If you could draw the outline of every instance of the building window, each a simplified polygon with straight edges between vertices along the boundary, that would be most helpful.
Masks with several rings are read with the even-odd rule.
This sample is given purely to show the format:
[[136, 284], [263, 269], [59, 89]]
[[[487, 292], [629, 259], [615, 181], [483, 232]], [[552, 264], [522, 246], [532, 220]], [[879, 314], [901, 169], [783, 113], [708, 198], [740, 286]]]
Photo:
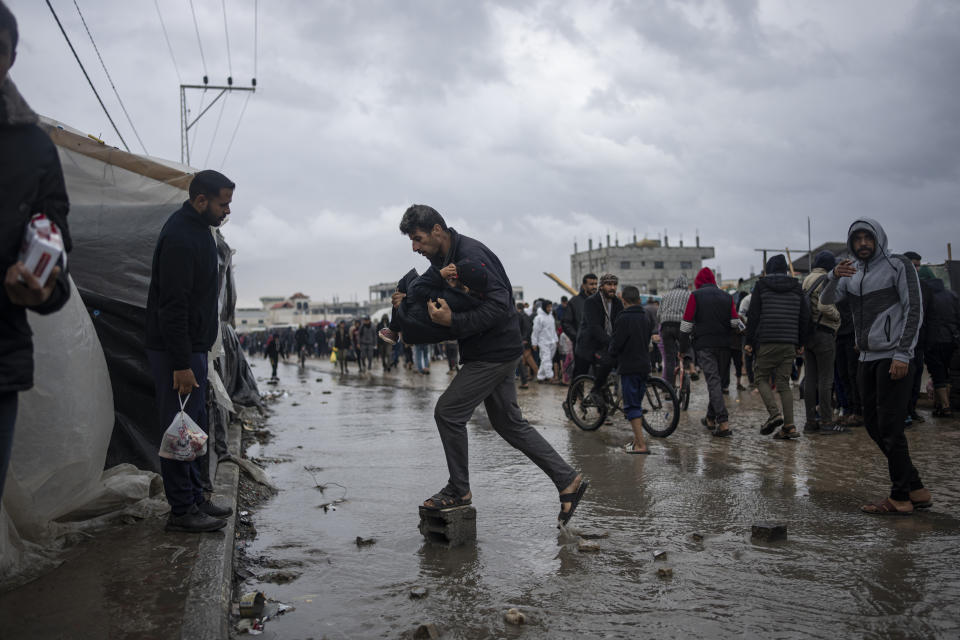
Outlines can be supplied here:
[[694, 267], [692, 267], [692, 262], [688, 261], [682, 261], [681, 260], [680, 265], [681, 270], [690, 270]]
[[662, 261], [655, 261], [654, 264], [654, 269], [664, 269], [664, 262]]
[[260, 325], [264, 324], [264, 320], [263, 319], [259, 319], [258, 321], [258, 325], [259, 323]]
[[247, 324], [247, 320], [246, 319], [242, 319], [241, 322], [242, 325], [246, 325]]
[[641, 266], [643, 267], [647, 266], [646, 265], [645, 261], [641, 261]]
[[623, 270], [629, 270], [630, 268], [630, 261], [621, 261], [620, 264], [620, 269]]

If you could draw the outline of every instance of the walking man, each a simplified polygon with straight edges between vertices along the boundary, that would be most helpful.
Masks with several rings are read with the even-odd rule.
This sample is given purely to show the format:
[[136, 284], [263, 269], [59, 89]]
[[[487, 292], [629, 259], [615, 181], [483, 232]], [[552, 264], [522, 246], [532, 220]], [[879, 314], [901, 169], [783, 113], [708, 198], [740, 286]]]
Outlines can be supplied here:
[[553, 359], [557, 344], [557, 334], [555, 321], [552, 311], [552, 301], [545, 300], [537, 311], [533, 324], [531, 342], [532, 348], [538, 350], [541, 362], [537, 375], [538, 382], [556, 382], [553, 367]]
[[649, 348], [651, 336], [650, 315], [641, 303], [639, 290], [634, 286], [627, 285], [622, 288], [621, 297], [624, 307], [615, 324], [609, 347], [609, 354], [618, 361], [622, 392], [624, 413], [631, 425], [634, 436], [634, 440], [623, 447], [627, 454], [649, 454], [643, 433], [643, 412], [642, 403], [644, 397], [647, 377], [651, 371], [650, 352]]
[[841, 323], [840, 314], [835, 305], [825, 304], [820, 299], [820, 294], [826, 285], [829, 271], [833, 269], [836, 261], [832, 252], [824, 250], [815, 255], [814, 267], [804, 280], [802, 288], [809, 305], [812, 331], [807, 337], [804, 350], [805, 377], [804, 382], [805, 422], [804, 432], [817, 432], [824, 435], [849, 433], [849, 429], [834, 419], [832, 401], [836, 347], [836, 335]]
[[479, 306], [470, 311], [453, 312], [443, 298], [427, 303], [432, 322], [450, 327], [459, 340], [462, 367], [438, 401], [434, 413], [446, 457], [449, 474], [447, 485], [423, 503], [424, 507], [437, 510], [470, 504], [472, 497], [469, 481], [467, 423], [478, 405], [483, 403], [492, 426], [506, 441], [526, 455], [552, 480], [559, 493], [561, 508], [558, 518], [558, 528], [568, 523], [590, 483], [562, 459], [543, 437], [524, 419], [518, 405], [514, 376], [522, 351], [519, 327], [515, 314], [512, 285], [498, 257], [481, 242], [455, 232], [435, 209], [425, 205], [412, 205], [405, 213], [399, 225], [401, 233], [410, 237], [413, 251], [422, 255], [438, 268], [468, 259], [485, 266], [489, 271], [487, 289]]
[[597, 275], [590, 273], [583, 276], [580, 291], [569, 300], [566, 310], [561, 321], [562, 330], [570, 339], [574, 346], [574, 366], [571, 378], [588, 373], [591, 362], [587, 359], [577, 355], [576, 348], [585, 300], [597, 292], [598, 284]]
[[848, 232], [848, 246], [856, 261], [844, 260], [831, 271], [828, 284], [821, 295], [821, 302], [829, 305], [848, 298], [852, 306], [857, 347], [860, 351], [859, 382], [866, 429], [887, 460], [891, 484], [889, 497], [876, 503], [863, 505], [860, 510], [875, 515], [902, 515], [912, 513], [915, 508], [926, 508], [932, 504], [930, 491], [924, 487], [910, 457], [903, 428], [910, 397], [913, 372], [910, 365], [923, 317], [918, 274], [907, 258], [889, 252], [886, 234], [878, 222], [869, 218], [860, 218], [851, 225]]
[[732, 433], [722, 391], [722, 370], [729, 368], [731, 335], [739, 328], [739, 316], [732, 296], [717, 287], [715, 276], [711, 269], [704, 267], [698, 273], [694, 281], [696, 289], [690, 296], [681, 323], [681, 353], [689, 350], [691, 333], [697, 358], [706, 379], [709, 396], [709, 403], [706, 417], [701, 422], [717, 437], [729, 437]]
[[[196, 174], [189, 187], [189, 198], [165, 223], [160, 233], [154, 253], [147, 305], [146, 340], [147, 354], [153, 374], [161, 426], [165, 430], [181, 410], [181, 402], [185, 401], [183, 408], [202, 430], [207, 431], [206, 393], [207, 389], [207, 355], [219, 335], [218, 290], [218, 259], [215, 241], [209, 227], [219, 227], [229, 212], [235, 184], [217, 171], [205, 170]], [[171, 513], [166, 526], [167, 531], [203, 532], [221, 529], [233, 509], [218, 506], [203, 497], [199, 461], [184, 462], [161, 458], [161, 474]]]
[[[770, 258], [765, 266], [765, 275], [757, 282], [751, 295], [746, 326], [747, 336], [745, 349], [755, 357], [756, 367], [755, 377], [762, 398], [768, 412], [768, 418], [760, 429], [761, 435], [768, 435], [781, 426], [774, 438], [786, 440], [799, 437], [794, 421], [793, 408], [793, 393], [790, 387], [790, 377], [794, 359], [802, 352], [806, 334], [806, 320], [810, 315], [808, 298], [804, 295], [800, 283], [787, 273], [787, 263], [783, 255], [778, 254]], [[781, 401], [779, 408], [770, 382], [772, 376]]]

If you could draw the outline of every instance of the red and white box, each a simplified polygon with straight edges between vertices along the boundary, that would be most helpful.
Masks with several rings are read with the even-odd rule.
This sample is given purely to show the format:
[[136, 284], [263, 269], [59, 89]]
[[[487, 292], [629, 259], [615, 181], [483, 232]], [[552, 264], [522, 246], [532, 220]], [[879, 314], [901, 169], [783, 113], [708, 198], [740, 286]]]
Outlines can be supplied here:
[[45, 284], [52, 270], [63, 256], [65, 261], [63, 240], [60, 232], [56, 225], [43, 214], [38, 213], [32, 217], [26, 227], [19, 259], [32, 274], [40, 281], [41, 285]]

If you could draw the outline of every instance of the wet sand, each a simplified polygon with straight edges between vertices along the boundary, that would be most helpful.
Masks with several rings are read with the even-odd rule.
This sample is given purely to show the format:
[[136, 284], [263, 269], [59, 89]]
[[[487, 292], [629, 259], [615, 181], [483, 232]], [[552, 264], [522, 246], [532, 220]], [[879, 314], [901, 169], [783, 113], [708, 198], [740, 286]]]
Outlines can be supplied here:
[[[481, 408], [469, 425], [472, 488], [477, 515], [477, 544], [450, 550], [427, 545], [418, 530], [418, 504], [446, 484], [446, 466], [433, 418], [433, 405], [449, 380], [444, 363], [435, 363], [430, 377], [404, 371], [339, 377], [328, 363], [314, 361], [301, 373], [292, 365], [280, 366], [281, 388], [290, 394], [272, 405], [271, 440], [248, 453], [262, 459], [281, 492], [251, 514], [258, 533], [245, 549], [254, 575], [242, 587], [295, 606], [297, 610], [267, 623], [264, 638], [397, 638], [426, 622], [436, 623], [445, 638], [596, 638], [674, 637], [879, 638], [958, 637], [960, 631], [960, 521], [955, 516], [960, 499], [956, 462], [960, 449], [960, 423], [929, 420], [907, 432], [914, 461], [934, 495], [934, 508], [908, 517], [877, 517], [859, 513], [860, 504], [885, 497], [889, 488], [885, 461], [862, 427], [847, 435], [805, 437], [785, 443], [757, 434], [765, 413], [758, 395], [734, 391], [727, 398], [734, 438], [714, 439], [699, 423], [707, 399], [703, 381], [695, 383], [690, 409], [669, 439], [648, 439], [653, 456], [629, 456], [618, 449], [632, 434], [622, 415], [594, 432], [583, 432], [565, 418], [560, 405], [566, 388], [533, 385], [518, 396], [526, 416], [564, 457], [592, 481], [567, 533], [555, 529], [559, 504], [554, 486], [536, 467], [494, 433]], [[751, 526], [759, 521], [783, 522], [789, 528], [786, 542], [751, 542]], [[578, 533], [608, 533], [592, 554], [577, 550]], [[507, 625], [502, 614], [513, 606], [528, 615], [525, 627]], [[292, 581], [274, 585], [270, 566], [286, 568]], [[421, 586], [429, 592], [424, 599], [411, 599], [410, 590]], [[358, 547], [356, 537], [376, 539], [374, 544]], [[672, 568], [672, 578], [658, 577], [659, 568]], [[265, 363], [256, 362], [256, 375], [269, 373]]]

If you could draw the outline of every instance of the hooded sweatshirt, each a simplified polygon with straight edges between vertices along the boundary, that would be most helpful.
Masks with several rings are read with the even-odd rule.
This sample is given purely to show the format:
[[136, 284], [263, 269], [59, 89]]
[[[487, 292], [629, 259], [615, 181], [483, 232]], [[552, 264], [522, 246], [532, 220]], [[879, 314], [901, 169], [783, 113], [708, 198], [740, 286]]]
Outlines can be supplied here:
[[828, 283], [820, 297], [820, 303], [832, 304], [845, 299], [849, 300], [854, 318], [854, 328], [861, 361], [873, 361], [891, 358], [908, 364], [912, 359], [923, 317], [919, 278], [911, 262], [904, 256], [890, 253], [886, 233], [878, 222], [870, 218], [863, 217], [853, 222], [848, 231], [848, 247], [854, 256], [852, 238], [856, 232], [863, 230], [872, 234], [877, 245], [872, 256], [865, 261], [857, 259], [857, 273], [850, 277], [837, 278], [833, 270], [828, 273]]
[[806, 319], [810, 317], [809, 302], [802, 290], [799, 281], [787, 273], [787, 264], [785, 258], [778, 254], [769, 259], [765, 267], [765, 275], [757, 282], [752, 293], [748, 313], [746, 342], [755, 349], [762, 344], [790, 344], [800, 347], [806, 340]]
[[664, 294], [660, 302], [657, 319], [660, 324], [674, 324], [678, 325], [683, 319], [683, 315], [687, 305], [690, 295], [688, 288], [688, 280], [685, 275], [680, 275], [676, 280], [672, 289]]
[[732, 333], [739, 323], [739, 318], [733, 297], [717, 287], [714, 274], [709, 268], [703, 267], [695, 278], [696, 289], [689, 297], [680, 326], [681, 336], [681, 350], [686, 351], [691, 333], [693, 337], [693, 345], [696, 350], [711, 348], [729, 348]]
[[824, 304], [820, 302], [820, 295], [827, 283], [826, 275], [835, 265], [835, 258], [831, 251], [822, 251], [817, 254], [812, 271], [804, 280], [802, 287], [809, 299], [811, 317], [815, 325], [824, 327], [830, 331], [837, 332], [841, 323], [840, 313], [835, 305]]

